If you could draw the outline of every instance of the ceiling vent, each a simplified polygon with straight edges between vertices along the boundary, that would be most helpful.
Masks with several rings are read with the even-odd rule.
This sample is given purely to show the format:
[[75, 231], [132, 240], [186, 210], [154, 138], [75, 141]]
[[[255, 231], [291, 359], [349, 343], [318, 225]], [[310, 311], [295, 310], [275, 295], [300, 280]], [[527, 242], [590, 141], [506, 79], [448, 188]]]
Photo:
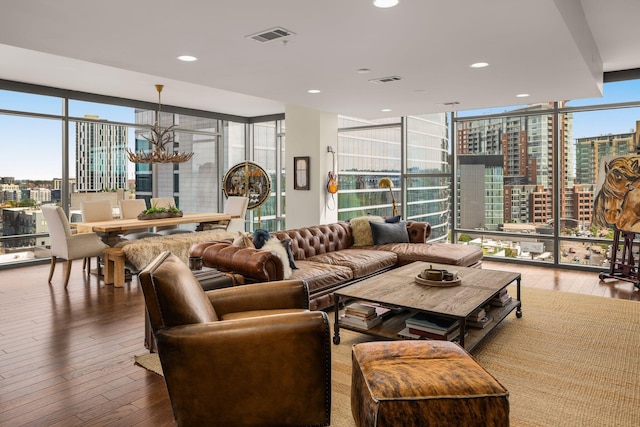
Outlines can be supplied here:
[[375, 84], [380, 84], [393, 82], [402, 80], [402, 77], [396, 76], [388, 76], [390, 77], [385, 77], [376, 79], [372, 79], [368, 81], [372, 83]]
[[265, 43], [270, 42], [275, 40], [279, 40], [296, 34], [292, 32], [281, 27], [277, 27], [267, 30], [251, 35], [245, 36], [253, 40], [261, 43]]

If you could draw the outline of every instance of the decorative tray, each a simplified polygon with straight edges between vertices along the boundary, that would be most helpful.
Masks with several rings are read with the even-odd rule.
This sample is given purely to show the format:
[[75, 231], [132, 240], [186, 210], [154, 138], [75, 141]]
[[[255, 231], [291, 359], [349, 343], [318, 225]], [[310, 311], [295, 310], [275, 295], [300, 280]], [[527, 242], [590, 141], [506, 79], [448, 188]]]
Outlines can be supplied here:
[[458, 278], [450, 281], [439, 280], [441, 281], [423, 279], [419, 276], [415, 276], [415, 283], [423, 285], [431, 286], [450, 287], [460, 285], [462, 279]]

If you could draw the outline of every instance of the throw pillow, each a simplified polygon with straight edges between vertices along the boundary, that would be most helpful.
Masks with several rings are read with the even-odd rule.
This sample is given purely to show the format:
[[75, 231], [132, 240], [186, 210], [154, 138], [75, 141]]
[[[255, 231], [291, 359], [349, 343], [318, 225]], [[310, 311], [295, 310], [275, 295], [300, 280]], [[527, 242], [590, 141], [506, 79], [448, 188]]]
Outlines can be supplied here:
[[349, 221], [351, 226], [354, 242], [354, 246], [368, 246], [373, 245], [373, 238], [371, 228], [369, 224], [371, 222], [384, 222], [383, 218], [379, 216], [365, 216], [353, 218]]
[[400, 221], [401, 217], [401, 215], [395, 215], [397, 216], [388, 217], [383, 220], [387, 223], [396, 223]]
[[395, 223], [379, 223], [371, 222], [370, 225], [372, 233], [374, 245], [381, 245], [389, 243], [410, 243], [408, 232], [406, 226], [406, 222], [402, 221]]
[[253, 240], [252, 239], [250, 235], [245, 234], [241, 232], [238, 232], [238, 234], [235, 238], [232, 243], [232, 246], [245, 247], [254, 248]]
[[269, 240], [262, 246], [261, 250], [269, 251], [273, 253], [279, 257], [283, 265], [284, 273], [284, 279], [289, 279], [292, 274], [292, 270], [289, 263], [289, 259], [286, 250], [282, 244], [278, 239], [274, 237]]
[[254, 247], [258, 249], [262, 248], [265, 243], [271, 238], [270, 233], [266, 230], [262, 229], [258, 229], [254, 231], [253, 236], [253, 243]]
[[295, 260], [292, 252], [291, 245], [291, 239], [284, 239], [280, 242], [287, 252], [287, 255], [289, 260], [289, 264], [292, 269], [298, 269], [297, 265], [295, 264]]

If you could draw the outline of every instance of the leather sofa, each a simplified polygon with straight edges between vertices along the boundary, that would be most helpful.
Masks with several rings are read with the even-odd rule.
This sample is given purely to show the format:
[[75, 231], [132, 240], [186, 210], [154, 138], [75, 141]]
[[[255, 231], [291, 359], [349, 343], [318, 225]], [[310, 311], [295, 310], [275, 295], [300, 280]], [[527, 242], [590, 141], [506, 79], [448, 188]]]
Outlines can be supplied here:
[[[410, 243], [389, 243], [381, 245], [354, 246], [354, 234], [350, 222], [336, 223], [275, 232], [270, 234], [280, 240], [291, 239], [290, 244], [297, 268], [293, 270], [290, 279], [302, 279], [308, 284], [310, 296], [310, 308], [316, 310], [324, 309], [333, 305], [333, 292], [358, 280], [415, 261], [422, 261], [466, 267], [481, 267], [482, 255], [481, 249], [471, 245], [443, 243], [432, 244], [425, 242], [430, 233], [430, 224], [423, 222], [405, 222]], [[284, 280], [283, 264], [279, 257], [272, 252], [253, 248], [232, 246], [230, 241], [222, 242], [195, 243], [190, 250], [190, 256], [202, 257], [204, 266], [232, 272], [243, 275], [248, 283]]]

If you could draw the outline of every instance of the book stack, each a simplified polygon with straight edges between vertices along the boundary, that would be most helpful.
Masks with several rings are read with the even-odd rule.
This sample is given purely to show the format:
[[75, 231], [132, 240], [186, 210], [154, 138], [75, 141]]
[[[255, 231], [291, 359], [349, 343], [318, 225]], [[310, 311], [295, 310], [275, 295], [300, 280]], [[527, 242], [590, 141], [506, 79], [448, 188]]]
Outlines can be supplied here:
[[510, 294], [509, 296], [507, 289], [505, 288], [497, 293], [496, 296], [491, 299], [490, 302], [491, 305], [500, 307], [508, 305], [511, 302], [512, 298]]
[[472, 313], [466, 320], [466, 325], [471, 327], [478, 328], [483, 328], [487, 326], [492, 321], [492, 317], [488, 316], [485, 308], [480, 308]]
[[419, 313], [406, 319], [406, 328], [401, 331], [400, 335], [406, 337], [424, 339], [447, 340], [452, 340], [460, 335], [460, 328], [459, 321], [454, 319], [443, 318], [423, 313]]
[[356, 302], [345, 307], [345, 312], [340, 319], [340, 324], [363, 329], [369, 329], [376, 326], [382, 322], [382, 317], [377, 313], [377, 309], [379, 309], [381, 313], [387, 310], [389, 310], [382, 307], [363, 303]]

